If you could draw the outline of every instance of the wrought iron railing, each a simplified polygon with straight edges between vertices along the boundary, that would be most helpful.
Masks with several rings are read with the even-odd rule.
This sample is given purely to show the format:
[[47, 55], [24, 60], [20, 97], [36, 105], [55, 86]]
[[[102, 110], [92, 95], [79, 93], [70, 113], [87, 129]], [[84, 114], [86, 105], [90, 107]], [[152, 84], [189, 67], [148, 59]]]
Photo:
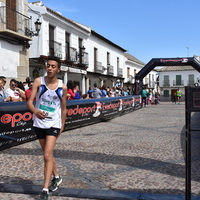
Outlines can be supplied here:
[[164, 81], [163, 83], [163, 87], [169, 87], [170, 86], [170, 82], [168, 81]]
[[88, 53], [86, 52], [81, 52], [83, 53], [79, 53], [78, 56], [78, 63], [84, 65], [88, 65], [89, 64], [88, 57]]
[[123, 77], [123, 72], [122, 68], [118, 68], [117, 71], [117, 76], [119, 77]]
[[184, 84], [184, 80], [176, 81], [178, 80], [173, 80], [173, 86], [183, 86]]
[[102, 63], [98, 61], [96, 61], [95, 66], [95, 72], [100, 73], [104, 72], [103, 71]]
[[27, 16], [15, 10], [8, 8], [10, 7], [3, 6], [1, 7], [0, 8], [0, 31], [10, 30], [20, 34], [26, 36], [27, 30], [30, 30], [30, 18]]
[[60, 58], [62, 58], [62, 44], [56, 41], [52, 40], [50, 40], [49, 43], [49, 55], [52, 56], [56, 56]]
[[77, 62], [77, 49], [72, 47], [70, 47], [70, 50], [69, 61], [73, 62]]
[[111, 65], [107, 65], [107, 71], [108, 75], [114, 75], [114, 67]]

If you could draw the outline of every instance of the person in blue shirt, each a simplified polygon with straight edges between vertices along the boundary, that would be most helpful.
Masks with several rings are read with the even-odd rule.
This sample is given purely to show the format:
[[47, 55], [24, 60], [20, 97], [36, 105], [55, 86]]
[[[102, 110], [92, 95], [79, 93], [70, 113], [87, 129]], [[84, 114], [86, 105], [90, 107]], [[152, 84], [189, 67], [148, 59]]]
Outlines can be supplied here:
[[104, 84], [101, 89], [101, 93], [102, 93], [101, 97], [103, 98], [107, 97], [107, 93], [106, 86]]
[[76, 90], [75, 94], [74, 99], [82, 99], [81, 95], [79, 91], [79, 86], [77, 85], [75, 85], [74, 90], [75, 92]]
[[4, 80], [2, 79], [0, 79], [0, 102], [4, 102], [6, 98], [6, 96], [5, 92], [3, 88], [4, 84]]
[[89, 91], [88, 89], [87, 93], [89, 96], [89, 98], [93, 98], [93, 94], [92, 96], [93, 91], [91, 87], [89, 87]]

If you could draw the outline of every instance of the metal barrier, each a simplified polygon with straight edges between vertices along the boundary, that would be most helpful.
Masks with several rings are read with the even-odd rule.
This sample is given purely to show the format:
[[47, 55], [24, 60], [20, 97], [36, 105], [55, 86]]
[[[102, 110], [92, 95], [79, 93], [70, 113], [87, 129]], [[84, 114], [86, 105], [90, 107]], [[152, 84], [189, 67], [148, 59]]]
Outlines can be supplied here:
[[200, 129], [194, 128], [192, 127], [191, 118], [191, 113], [194, 112], [200, 112], [200, 87], [194, 87], [196, 86], [190, 87], [192, 86], [189, 86], [185, 87], [185, 96], [186, 94], [185, 103], [185, 118], [186, 136], [186, 162], [185, 160], [186, 166], [186, 172], [185, 191], [185, 199], [187, 200], [191, 200], [191, 132], [194, 131], [200, 131]]

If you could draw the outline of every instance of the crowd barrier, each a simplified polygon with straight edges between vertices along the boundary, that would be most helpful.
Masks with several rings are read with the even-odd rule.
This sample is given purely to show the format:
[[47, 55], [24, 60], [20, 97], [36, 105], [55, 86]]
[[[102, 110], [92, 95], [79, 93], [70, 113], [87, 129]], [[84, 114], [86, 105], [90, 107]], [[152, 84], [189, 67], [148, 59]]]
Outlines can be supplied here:
[[[65, 130], [73, 129], [102, 121], [106, 121], [116, 117], [133, 111], [141, 108], [141, 95], [132, 95], [134, 96], [129, 96], [106, 98], [95, 99], [73, 100], [67, 100], [67, 118], [66, 123]], [[33, 116], [27, 107], [26, 102], [13, 102], [11, 103], [0, 103], [0, 150], [6, 149], [18, 145], [35, 140], [36, 138], [32, 124], [33, 122], [32, 120]]]

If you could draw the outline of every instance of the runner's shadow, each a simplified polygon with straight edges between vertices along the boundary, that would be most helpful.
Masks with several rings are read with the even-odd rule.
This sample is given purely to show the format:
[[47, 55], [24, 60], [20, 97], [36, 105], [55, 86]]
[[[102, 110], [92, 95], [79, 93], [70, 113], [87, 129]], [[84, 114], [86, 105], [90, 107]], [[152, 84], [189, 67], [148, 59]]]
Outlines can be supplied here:
[[[72, 151], [59, 149], [55, 149], [54, 153], [54, 157], [59, 158], [71, 160], [77, 160], [90, 161], [99, 162], [107, 164], [113, 164], [120, 165], [124, 166], [128, 168], [127, 170], [135, 170], [135, 168], [139, 169], [143, 169], [169, 175], [176, 177], [185, 178], [185, 166], [181, 164], [166, 162], [154, 159], [149, 158], [137, 157], [127, 156], [115, 155], [111, 155], [100, 153], [84, 152], [76, 151]], [[42, 156], [42, 153], [41, 149], [33, 149], [16, 147], [0, 152], [4, 154], [19, 155], [29, 155]], [[194, 176], [193, 175], [192, 180], [200, 182], [200, 180], [199, 176]]]

